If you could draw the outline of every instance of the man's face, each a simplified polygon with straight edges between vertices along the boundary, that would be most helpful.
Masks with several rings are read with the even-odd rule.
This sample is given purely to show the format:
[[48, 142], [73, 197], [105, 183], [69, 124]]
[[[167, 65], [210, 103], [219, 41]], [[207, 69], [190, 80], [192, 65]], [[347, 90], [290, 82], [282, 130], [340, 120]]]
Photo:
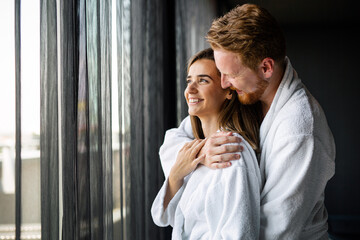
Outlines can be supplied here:
[[268, 82], [261, 78], [261, 74], [259, 69], [259, 74], [243, 64], [238, 54], [227, 51], [220, 49], [215, 49], [214, 52], [215, 61], [217, 67], [221, 73], [221, 84], [222, 88], [229, 88], [236, 90], [238, 94], [239, 101], [243, 104], [252, 104], [260, 100], [264, 92], [268, 85]]

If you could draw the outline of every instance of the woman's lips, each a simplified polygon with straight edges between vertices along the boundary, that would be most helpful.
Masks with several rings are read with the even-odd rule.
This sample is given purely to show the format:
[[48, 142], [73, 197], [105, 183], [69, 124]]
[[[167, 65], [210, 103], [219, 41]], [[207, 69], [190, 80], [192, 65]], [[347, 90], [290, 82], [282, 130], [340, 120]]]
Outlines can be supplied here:
[[188, 101], [189, 104], [192, 105], [198, 104], [198, 103], [203, 101], [203, 99], [197, 98], [190, 98]]

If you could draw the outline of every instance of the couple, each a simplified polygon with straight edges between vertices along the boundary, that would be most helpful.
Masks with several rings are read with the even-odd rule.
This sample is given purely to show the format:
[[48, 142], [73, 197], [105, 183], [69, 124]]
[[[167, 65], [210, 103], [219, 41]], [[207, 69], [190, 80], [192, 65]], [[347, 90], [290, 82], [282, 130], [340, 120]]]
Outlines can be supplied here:
[[335, 144], [324, 114], [320, 106], [303, 85], [285, 54], [285, 42], [283, 34], [276, 21], [265, 9], [252, 4], [245, 4], [236, 8], [213, 22], [207, 36], [211, 48], [198, 53], [189, 63], [185, 95], [189, 108], [189, 115], [178, 128], [167, 131], [164, 143], [160, 150], [161, 161], [166, 179], [152, 206], [153, 221], [160, 226], [172, 225], [173, 229], [172, 239], [328, 239], [327, 230], [327, 214], [324, 204], [324, 190], [328, 180], [334, 175]]

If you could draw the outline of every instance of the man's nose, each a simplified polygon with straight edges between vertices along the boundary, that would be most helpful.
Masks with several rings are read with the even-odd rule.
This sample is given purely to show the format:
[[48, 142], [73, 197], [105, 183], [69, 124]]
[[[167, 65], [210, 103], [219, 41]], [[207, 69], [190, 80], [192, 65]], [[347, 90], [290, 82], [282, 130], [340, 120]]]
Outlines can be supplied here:
[[221, 86], [224, 90], [225, 89], [231, 86], [231, 84], [228, 80], [228, 78], [225, 74], [221, 74]]

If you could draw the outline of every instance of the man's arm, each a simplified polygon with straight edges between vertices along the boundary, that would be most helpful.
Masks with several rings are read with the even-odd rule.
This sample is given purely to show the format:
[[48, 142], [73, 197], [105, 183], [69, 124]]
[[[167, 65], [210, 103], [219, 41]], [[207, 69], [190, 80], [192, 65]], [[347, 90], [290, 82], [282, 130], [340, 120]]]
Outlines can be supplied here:
[[[261, 194], [261, 222], [260, 239], [298, 239], [306, 231], [312, 229], [316, 232], [320, 233], [325, 231], [320, 228], [326, 226], [326, 222], [327, 218], [324, 206], [324, 190], [327, 183], [334, 173], [334, 152], [331, 145], [321, 141], [317, 138], [310, 134], [304, 134], [302, 135], [284, 136], [276, 139], [276, 144], [271, 145], [271, 149], [267, 149], [270, 153], [261, 167], [266, 178], [265, 184]], [[312, 234], [310, 239], [319, 239]]]

